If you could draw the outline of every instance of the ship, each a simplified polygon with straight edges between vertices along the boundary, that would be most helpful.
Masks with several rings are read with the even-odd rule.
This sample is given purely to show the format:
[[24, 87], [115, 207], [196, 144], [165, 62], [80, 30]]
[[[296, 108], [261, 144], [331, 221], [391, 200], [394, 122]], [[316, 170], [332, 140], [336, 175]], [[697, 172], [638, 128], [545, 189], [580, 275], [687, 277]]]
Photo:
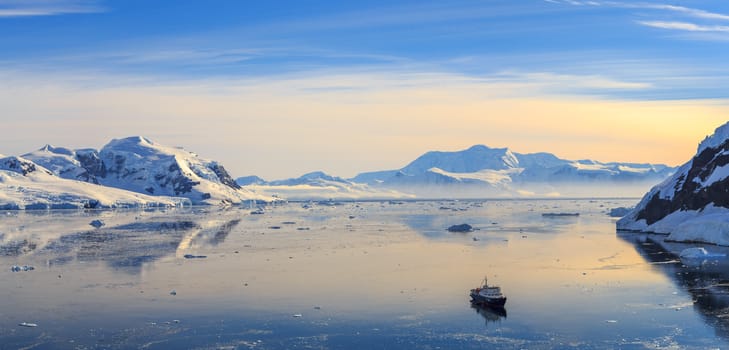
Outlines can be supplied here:
[[471, 304], [503, 308], [507, 300], [507, 299], [502, 293], [500, 287], [496, 286], [489, 286], [488, 283], [487, 278], [485, 277], [481, 286], [470, 290]]

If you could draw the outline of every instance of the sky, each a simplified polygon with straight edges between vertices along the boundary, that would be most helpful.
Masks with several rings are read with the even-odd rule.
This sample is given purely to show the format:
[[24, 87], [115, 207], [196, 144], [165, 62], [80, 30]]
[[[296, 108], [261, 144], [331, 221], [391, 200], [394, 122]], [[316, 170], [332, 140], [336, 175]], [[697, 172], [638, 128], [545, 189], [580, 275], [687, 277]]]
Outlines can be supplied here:
[[0, 0], [0, 154], [19, 155], [48, 144], [74, 148], [100, 148], [113, 138], [141, 135], [166, 145], [181, 146], [205, 158], [219, 160], [234, 176], [257, 175], [269, 180], [293, 177], [317, 170], [348, 178], [361, 172], [401, 168], [428, 150], [455, 151], [477, 144], [509, 148], [518, 153], [549, 152], [566, 159], [682, 164], [693, 156], [700, 141], [729, 118], [729, 1], [480, 0], [414, 1], [65, 0]]

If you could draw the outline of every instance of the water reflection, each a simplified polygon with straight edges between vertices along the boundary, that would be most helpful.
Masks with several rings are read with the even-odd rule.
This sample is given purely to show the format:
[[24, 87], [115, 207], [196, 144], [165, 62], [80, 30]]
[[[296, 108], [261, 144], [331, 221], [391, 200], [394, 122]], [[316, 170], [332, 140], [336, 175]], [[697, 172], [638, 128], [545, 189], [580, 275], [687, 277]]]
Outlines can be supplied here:
[[[446, 202], [458, 211], [440, 209], [440, 202], [376, 203], [346, 203], [337, 207], [318, 205], [307, 209], [298, 204], [267, 209], [263, 215], [250, 215], [250, 210], [154, 213], [106, 213], [27, 216], [19, 213], [0, 218], [0, 264], [0, 310], [0, 348], [52, 347], [103, 348], [191, 348], [235, 347], [278, 348], [623, 348], [645, 343], [655, 347], [724, 343], [688, 307], [677, 313], [667, 306], [685, 295], [670, 296], [675, 288], [662, 272], [652, 271], [630, 244], [615, 237], [613, 219], [607, 217], [601, 202], [537, 201]], [[508, 321], [506, 311], [466, 306], [466, 292], [485, 273], [492, 274], [511, 297]], [[643, 240], [646, 250], [658, 263], [648, 264], [660, 271], [680, 266], [675, 257]], [[446, 233], [447, 225], [468, 222], [481, 229], [467, 235]], [[580, 212], [580, 216], [564, 220], [544, 219], [541, 212]], [[10, 272], [10, 265], [36, 265], [33, 272]], [[100, 229], [92, 229], [88, 223], [97, 218], [107, 223]], [[36, 330], [17, 327], [20, 322], [38, 322]], [[714, 268], [709, 262], [700, 264], [705, 272]], [[569, 309], [553, 300], [569, 301]], [[186, 254], [208, 258], [185, 259]], [[655, 290], [665, 292], [657, 301]], [[428, 229], [440, 236], [427, 236]]]
[[499, 322], [503, 319], [506, 319], [507, 315], [506, 309], [502, 307], [494, 307], [490, 306], [471, 303], [471, 308], [485, 320], [485, 324], [487, 327], [489, 323], [495, 323]]
[[[712, 326], [720, 337], [729, 339], [729, 259], [704, 259], [700, 258], [682, 259], [678, 256], [682, 250], [696, 245], [684, 244], [664, 241], [665, 236], [656, 235], [625, 233], [618, 233], [619, 237], [633, 244], [638, 252], [648, 261], [652, 263], [653, 268], [661, 272], [671, 279], [677, 285], [691, 296], [694, 310], [699, 314], [706, 324]], [[726, 252], [727, 248], [712, 246], [706, 249], [721, 252]]]
[[[196, 250], [218, 245], [225, 241], [229, 234], [240, 222], [240, 218], [212, 220], [204, 216], [198, 217], [186, 215], [176, 218], [161, 216], [116, 215], [114, 219], [121, 222], [108, 225], [98, 229], [88, 229], [80, 231], [62, 232], [38, 234], [45, 221], [29, 222], [13, 235], [1, 235], [0, 240], [0, 254], [18, 259], [44, 258], [48, 266], [61, 266], [73, 263], [103, 262], [115, 270], [135, 275], [140, 273], [144, 264], [153, 262], [168, 256], [182, 257], [186, 253]], [[86, 216], [78, 216], [74, 220], [83, 223], [74, 227], [81, 227], [90, 219]], [[43, 217], [39, 213], [33, 213], [34, 217]]]
[[467, 223], [474, 227], [474, 231], [468, 234], [479, 240], [487, 240], [491, 238], [502, 241], [504, 235], [513, 233], [550, 234], [562, 233], [579, 225], [583, 217], [578, 215], [572, 216], [543, 216], [544, 213], [559, 212], [564, 212], [588, 214], [595, 214], [601, 208], [581, 206], [581, 203], [567, 200], [533, 200], [527, 201], [507, 199], [503, 200], [440, 202], [441, 201], [420, 202], [419, 212], [413, 212], [411, 207], [389, 205], [389, 209], [396, 211], [406, 209], [397, 218], [414, 231], [429, 239], [445, 239], [463, 234], [452, 234], [445, 229], [450, 226]]

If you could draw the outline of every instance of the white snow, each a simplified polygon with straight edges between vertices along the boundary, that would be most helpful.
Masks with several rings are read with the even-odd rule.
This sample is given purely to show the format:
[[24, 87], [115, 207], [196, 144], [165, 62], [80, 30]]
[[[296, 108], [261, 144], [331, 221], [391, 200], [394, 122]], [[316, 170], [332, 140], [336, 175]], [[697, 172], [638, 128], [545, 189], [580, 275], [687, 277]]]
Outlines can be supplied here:
[[672, 240], [686, 242], [703, 242], [726, 246], [729, 246], [729, 210], [721, 208], [718, 213], [715, 207], [714, 213], [698, 215], [691, 219], [686, 220], [676, 225], [671, 231], [669, 238]]
[[682, 251], [679, 255], [680, 258], [687, 258], [691, 259], [702, 258], [712, 258], [725, 257], [725, 254], [717, 253], [710, 253], [703, 247], [690, 247], [692, 248], [687, 248]]
[[528, 192], [544, 192], [542, 188], [554, 187], [557, 192], [572, 193], [582, 197], [579, 193], [589, 193], [587, 186], [596, 187], [596, 183], [604, 183], [613, 187], [618, 186], [621, 194], [629, 193], [634, 196], [644, 192], [647, 187], [670, 176], [674, 169], [661, 164], [607, 163], [591, 160], [566, 160], [549, 153], [518, 154], [507, 148], [490, 148], [480, 144], [461, 151], [451, 152], [430, 151], [424, 154], [406, 166], [398, 170], [382, 171], [358, 174], [353, 180], [366, 183], [377, 187], [419, 192], [426, 188], [433, 193], [437, 193], [458, 190], [456, 186], [461, 186], [461, 191], [480, 191], [494, 196], [494, 191], [500, 191], [497, 195], [518, 195]]
[[614, 217], [622, 217], [629, 213], [633, 208], [631, 207], [616, 207], [609, 210], [609, 216]]
[[702, 182], [698, 182], [704, 187], [709, 186], [718, 181], [720, 181], [724, 179], [728, 176], [729, 176], [729, 164], [722, 166], [716, 168], [706, 180]]
[[640, 174], [644, 174], [652, 170], [656, 170], [652, 167], [647, 167], [639, 168], [634, 166], [624, 165], [619, 165], [618, 164], [617, 169], [622, 172], [627, 172]]
[[[163, 196], [155, 197], [112, 188], [104, 187], [84, 182], [59, 178], [38, 165], [36, 170], [25, 175], [12, 170], [0, 169], [0, 208], [5, 209], [79, 209], [89, 205], [103, 208], [152, 207], [169, 206], [183, 206], [191, 204], [189, 200], [184, 198], [175, 198]], [[19, 157], [11, 157], [31, 163]], [[0, 163], [9, 158], [0, 159]]]
[[618, 221], [617, 228], [621, 230], [630, 230], [655, 233], [668, 234], [667, 240], [682, 242], [700, 242], [725, 246], [729, 246], [729, 209], [721, 207], [716, 207], [710, 204], [701, 211], [677, 211], [648, 226], [645, 220], [635, 220], [636, 210], [634, 210], [622, 219]]
[[342, 200], [385, 199], [403, 199], [414, 198], [415, 196], [393, 190], [381, 189], [375, 189], [363, 184], [353, 184], [331, 183], [327, 185], [320, 184], [318, 185], [305, 184], [297, 185], [252, 185], [244, 186], [244, 188], [269, 196], [294, 200], [329, 200], [327, 199]]
[[610, 174], [614, 173], [614, 171], [608, 168], [603, 164], [600, 163], [572, 162], [569, 165], [580, 171], [603, 172]]
[[54, 147], [50, 145], [46, 145], [40, 149], [30, 153], [24, 154], [23, 157], [33, 161], [35, 163], [44, 167], [59, 176], [69, 179], [79, 179], [86, 171], [75, 157], [75, 151], [64, 148]]
[[[712, 203], [696, 210], [678, 210], [649, 225], [643, 219], [637, 220], [638, 215], [656, 195], [662, 200], [674, 200], [677, 189], [681, 189], [686, 181], [692, 181], [700, 185], [700, 188], [705, 188], [729, 177], [729, 165], [724, 165], [714, 168], [709, 176], [703, 181], [699, 178], [688, 178], [688, 174], [693, 164], [691, 159], [676, 171], [673, 176], [651, 189], [631, 212], [617, 222], [617, 228], [623, 230], [631, 230], [669, 234], [668, 239], [681, 242], [702, 242], [720, 245], [729, 245], [729, 208], [717, 207]], [[697, 150], [697, 155], [709, 148], [716, 148], [725, 142], [729, 137], [729, 122], [716, 129], [715, 133], [702, 141]], [[714, 155], [714, 157], [725, 155], [726, 151]]]
[[427, 170], [430, 172], [438, 174], [455, 179], [459, 181], [470, 180], [474, 180], [483, 182], [493, 186], [508, 186], [512, 181], [511, 175], [517, 174], [523, 170], [521, 169], [514, 169], [496, 170], [486, 169], [475, 172], [467, 173], [459, 173], [449, 172], [435, 167]]
[[366, 184], [353, 182], [339, 177], [329, 175], [321, 171], [316, 171], [308, 173], [296, 178], [251, 184], [242, 187], [243, 188], [273, 197], [278, 198], [283, 198], [291, 200], [316, 200], [339, 199], [355, 200], [358, 199], [392, 199], [415, 198], [412, 195], [389, 189], [374, 188]]
[[729, 137], [729, 121], [723, 125], [717, 128], [711, 136], [707, 136], [698, 146], [697, 155], [707, 148], [715, 148], [719, 146], [726, 141]]
[[[219, 177], [225, 172], [217, 162], [204, 159], [191, 152], [178, 147], [171, 147], [159, 144], [140, 136], [112, 140], [98, 152], [91, 149], [75, 151], [48, 145], [24, 156], [48, 168], [55, 174], [63, 178], [86, 181], [148, 195], [163, 196], [186, 197], [194, 204], [223, 204], [238, 203], [252, 199], [270, 201], [272, 198], [237, 187], [232, 177], [225, 179]], [[82, 166], [79, 157], [92, 158], [98, 162], [97, 172], [90, 172]]]

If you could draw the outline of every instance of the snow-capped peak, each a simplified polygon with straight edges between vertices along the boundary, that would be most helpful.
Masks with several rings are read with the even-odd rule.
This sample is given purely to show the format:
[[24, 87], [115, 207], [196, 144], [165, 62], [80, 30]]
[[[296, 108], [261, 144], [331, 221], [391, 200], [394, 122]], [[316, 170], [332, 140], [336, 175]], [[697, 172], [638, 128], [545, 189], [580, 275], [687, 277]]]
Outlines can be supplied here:
[[74, 151], [70, 149], [62, 147], [55, 147], [49, 144], [46, 144], [46, 145], [42, 147], [37, 151], [42, 152], [47, 152], [57, 154], [72, 156], [74, 153]]
[[73, 150], [47, 145], [37, 151], [24, 155], [31, 160], [48, 169], [58, 176], [68, 179], [78, 180], [155, 196], [187, 197], [195, 204], [204, 203], [235, 203], [250, 199], [269, 199], [241, 188], [218, 162], [202, 159], [196, 154], [180, 148], [162, 145], [142, 136], [134, 136], [112, 140], [99, 151], [92, 149]]
[[459, 173], [466, 173], [477, 172], [484, 169], [497, 170], [504, 170], [518, 167], [519, 161], [517, 157], [507, 148], [492, 148], [482, 145], [475, 145], [465, 150], [452, 152], [432, 151], [422, 155], [402, 169], [403, 173], [410, 175], [419, 174], [427, 171], [432, 168], [437, 168], [448, 172]]
[[708, 136], [700, 143], [698, 147], [697, 154], [699, 154], [704, 150], [708, 148], [717, 148], [729, 139], [729, 121], [721, 126], [715, 129], [714, 134]]
[[315, 171], [303, 175], [297, 178], [293, 178], [289, 179], [273, 181], [269, 182], [268, 184], [276, 186], [290, 186], [306, 184], [313, 185], [318, 185], [331, 183], [333, 182], [346, 184], [350, 184], [350, 182], [342, 178], [330, 175], [325, 173], [321, 171]]
[[122, 148], [126, 145], [131, 146], [137, 146], [135, 145], [144, 146], [152, 146], [156, 145], [154, 142], [142, 136], [133, 136], [119, 139], [113, 139], [106, 145], [108, 146], [118, 148]]

